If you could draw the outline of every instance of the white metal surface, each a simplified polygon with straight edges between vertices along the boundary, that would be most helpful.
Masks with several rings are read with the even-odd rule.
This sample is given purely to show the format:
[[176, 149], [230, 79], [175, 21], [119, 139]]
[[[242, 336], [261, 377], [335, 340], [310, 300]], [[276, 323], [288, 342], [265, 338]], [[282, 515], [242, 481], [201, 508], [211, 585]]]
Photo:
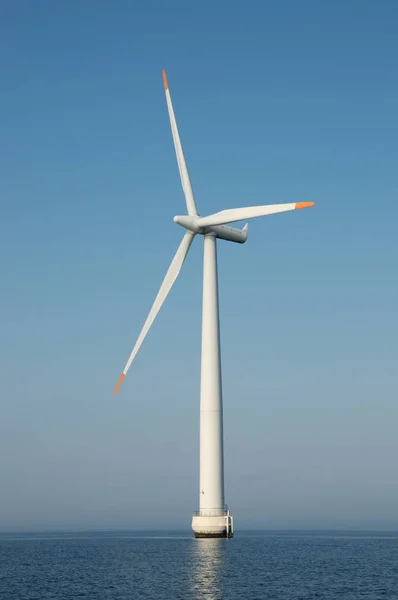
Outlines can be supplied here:
[[177, 126], [167, 80], [165, 71], [162, 72], [167, 104], [173, 139], [180, 174], [181, 182], [186, 201], [187, 209], [189, 215], [198, 215], [197, 210], [189, 175], [185, 160]]
[[126, 374], [138, 351], [148, 332], [160, 309], [178, 276], [189, 250], [194, 237], [192, 233], [187, 231], [184, 236], [180, 245], [172, 261], [164, 279], [143, 327], [132, 352], [124, 368], [114, 392], [115, 396]]
[[248, 230], [248, 224], [246, 223], [244, 227], [240, 229], [224, 225], [218, 225], [206, 227], [200, 227], [198, 224], [201, 219], [199, 216], [187, 215], [178, 215], [174, 217], [173, 221], [192, 233], [205, 235], [208, 233], [214, 233], [217, 238], [239, 243], [243, 243], [247, 240]]
[[219, 322], [217, 263], [216, 236], [208, 233], [204, 238], [203, 287], [202, 322], [201, 382], [200, 404], [200, 516], [221, 515], [224, 511], [224, 480], [223, 457], [223, 435], [222, 400], [221, 367]]
[[305, 208], [313, 205], [313, 202], [293, 203], [267, 205], [246, 207], [224, 210], [214, 214], [201, 218], [196, 221], [196, 225], [200, 227], [204, 227], [223, 224], [243, 220], [247, 220], [253, 218], [294, 210], [300, 208]]
[[240, 229], [224, 225], [205, 227], [202, 234], [210, 233], [214, 233], [217, 238], [229, 241], [243, 244], [247, 241], [248, 233], [248, 224], [246, 223], [244, 227]]

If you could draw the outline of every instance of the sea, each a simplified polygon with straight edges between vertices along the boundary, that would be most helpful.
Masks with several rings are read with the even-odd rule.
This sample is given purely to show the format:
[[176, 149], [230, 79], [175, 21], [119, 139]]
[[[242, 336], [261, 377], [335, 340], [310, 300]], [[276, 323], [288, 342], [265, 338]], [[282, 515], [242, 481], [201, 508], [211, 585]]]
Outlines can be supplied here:
[[63, 534], [0, 534], [0, 600], [70, 600], [74, 599], [107, 600], [174, 600], [178, 599], [229, 600], [321, 600], [398, 599], [398, 533], [373, 532], [292, 532], [263, 531], [259, 532], [237, 532], [234, 539], [193, 539], [191, 532], [106, 532]]

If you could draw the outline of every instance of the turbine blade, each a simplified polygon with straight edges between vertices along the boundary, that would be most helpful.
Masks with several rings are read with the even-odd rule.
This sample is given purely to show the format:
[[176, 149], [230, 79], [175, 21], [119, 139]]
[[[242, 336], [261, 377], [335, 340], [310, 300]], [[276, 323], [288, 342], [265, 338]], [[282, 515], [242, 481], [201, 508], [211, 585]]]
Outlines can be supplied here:
[[198, 214], [193, 192], [186, 164], [180, 139], [174, 112], [165, 71], [163, 69], [162, 73], [170, 122], [174, 144], [178, 165], [182, 186], [185, 197], [187, 209], [189, 215], [196, 215]]
[[300, 203], [292, 203], [269, 205], [246, 207], [233, 209], [229, 209], [201, 218], [196, 221], [196, 225], [200, 227], [204, 227], [224, 224], [237, 221], [244, 220], [297, 209], [310, 207], [315, 204], [312, 202], [304, 202]]
[[195, 235], [190, 232], [186, 232], [178, 249], [172, 261], [164, 279], [150, 311], [135, 345], [122, 373], [114, 391], [114, 395], [116, 395], [123, 380], [150, 328], [166, 298], [170, 291], [178, 276], [190, 248], [192, 242]]

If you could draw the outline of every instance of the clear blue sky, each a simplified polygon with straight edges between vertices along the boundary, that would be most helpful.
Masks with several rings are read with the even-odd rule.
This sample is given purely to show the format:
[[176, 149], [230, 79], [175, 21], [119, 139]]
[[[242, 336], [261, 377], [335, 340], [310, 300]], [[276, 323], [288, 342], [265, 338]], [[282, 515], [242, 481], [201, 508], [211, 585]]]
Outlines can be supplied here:
[[362, 1], [200, 2], [3, 1], [0, 10], [1, 118], [0, 321], [0, 529], [188, 527], [198, 499], [198, 427], [202, 242], [197, 238], [181, 274], [115, 401], [112, 392], [183, 232], [171, 219], [184, 209], [160, 72], [166, 67], [179, 127], [200, 212], [204, 214], [231, 207], [291, 201], [316, 201], [314, 209], [252, 221], [245, 246], [219, 242], [219, 258], [225, 422], [226, 499], [236, 515], [237, 527], [398, 527], [398, 347], [398, 156], [397, 3]]

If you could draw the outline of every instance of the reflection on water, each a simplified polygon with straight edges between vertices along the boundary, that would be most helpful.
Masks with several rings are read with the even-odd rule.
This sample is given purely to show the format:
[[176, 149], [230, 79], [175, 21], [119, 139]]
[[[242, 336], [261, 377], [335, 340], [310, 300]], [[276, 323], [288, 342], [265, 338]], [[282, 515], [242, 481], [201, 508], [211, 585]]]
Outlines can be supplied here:
[[196, 597], [208, 600], [219, 600], [221, 592], [221, 582], [223, 570], [225, 566], [225, 559], [226, 545], [231, 542], [226, 539], [218, 538], [213, 539], [197, 539], [193, 545], [192, 553], [193, 557], [192, 590]]
[[126, 538], [104, 534], [96, 534], [75, 538], [58, 536], [54, 539], [31, 539], [22, 539], [0, 536], [0, 600], [13, 600], [32, 598], [62, 600], [75, 598], [125, 600], [261, 600], [267, 599], [290, 600], [314, 599], [323, 600], [362, 598], [371, 599], [398, 600], [398, 537], [394, 534], [349, 534], [344, 538], [331, 534], [256, 533], [246, 535], [241, 532], [234, 540], [218, 539], [195, 539], [187, 535], [162, 534], [132, 535], [126, 532]]

